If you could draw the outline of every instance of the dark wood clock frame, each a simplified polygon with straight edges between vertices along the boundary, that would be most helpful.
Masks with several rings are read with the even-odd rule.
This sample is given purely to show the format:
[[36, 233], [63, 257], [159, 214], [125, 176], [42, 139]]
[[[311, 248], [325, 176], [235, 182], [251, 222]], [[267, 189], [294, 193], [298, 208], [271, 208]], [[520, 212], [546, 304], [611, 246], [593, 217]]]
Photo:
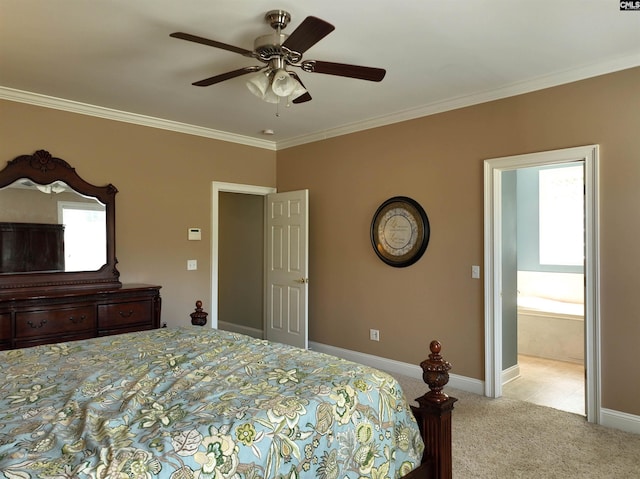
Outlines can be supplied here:
[[[373, 248], [376, 254], [382, 261], [390, 266], [400, 268], [410, 266], [419, 260], [427, 249], [430, 237], [430, 224], [426, 213], [420, 204], [413, 199], [405, 196], [395, 196], [383, 202], [375, 212], [372, 219], [370, 229], [370, 237]], [[399, 209], [403, 211], [405, 216], [410, 216], [416, 228], [416, 234], [415, 243], [403, 254], [395, 256], [388, 253], [383, 246], [385, 240], [381, 235], [378, 228], [385, 214], [389, 211], [395, 209]]]

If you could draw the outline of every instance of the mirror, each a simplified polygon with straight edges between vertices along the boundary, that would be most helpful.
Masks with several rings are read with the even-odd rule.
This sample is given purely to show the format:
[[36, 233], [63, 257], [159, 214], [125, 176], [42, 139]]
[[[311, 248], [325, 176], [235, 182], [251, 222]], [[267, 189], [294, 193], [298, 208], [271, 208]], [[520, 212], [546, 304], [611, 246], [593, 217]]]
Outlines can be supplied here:
[[32, 155], [23, 155], [9, 162], [6, 168], [0, 172], [0, 295], [13, 294], [27, 290], [110, 288], [121, 286], [115, 258], [115, 196], [117, 189], [112, 185], [98, 187], [85, 182], [66, 161], [53, 157], [46, 150], [41, 150]]
[[22, 272], [45, 271], [67, 272], [71, 271], [96, 271], [106, 263], [106, 212], [105, 205], [95, 198], [81, 195], [63, 182], [56, 181], [47, 185], [37, 184], [26, 178], [21, 178], [0, 190], [0, 238], [2, 249], [0, 256], [0, 275]]

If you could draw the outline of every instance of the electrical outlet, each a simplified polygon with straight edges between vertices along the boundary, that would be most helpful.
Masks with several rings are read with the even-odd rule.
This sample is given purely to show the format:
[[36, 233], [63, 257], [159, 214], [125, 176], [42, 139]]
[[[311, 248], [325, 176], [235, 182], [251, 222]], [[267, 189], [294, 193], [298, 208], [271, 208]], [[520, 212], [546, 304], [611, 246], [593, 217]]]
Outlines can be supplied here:
[[370, 329], [370, 340], [375, 341], [380, 341], [380, 335], [379, 330], [374, 329]]
[[195, 260], [187, 260], [187, 270], [197, 270], [197, 260], [193, 259]]

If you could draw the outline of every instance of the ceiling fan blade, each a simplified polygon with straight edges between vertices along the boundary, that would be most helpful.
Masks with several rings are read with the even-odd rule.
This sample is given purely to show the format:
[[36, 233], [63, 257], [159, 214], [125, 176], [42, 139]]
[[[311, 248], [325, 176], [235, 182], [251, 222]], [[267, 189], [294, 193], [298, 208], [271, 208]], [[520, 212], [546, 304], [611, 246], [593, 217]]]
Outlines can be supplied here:
[[378, 82], [382, 80], [386, 74], [386, 70], [379, 68], [368, 67], [355, 65], [338, 63], [321, 61], [309, 60], [302, 63], [303, 70], [309, 72], [321, 73]]
[[192, 83], [192, 85], [201, 87], [208, 86], [249, 73], [256, 72], [264, 68], [259, 66], [250, 66], [218, 75], [205, 79]]
[[312, 99], [311, 95], [307, 92], [302, 95], [292, 100], [292, 101], [294, 104], [298, 104], [306, 102], [312, 100]]
[[313, 16], [309, 16], [290, 34], [283, 44], [287, 48], [298, 53], [302, 54], [335, 29], [334, 26], [323, 20]]
[[182, 32], [175, 32], [170, 34], [170, 37], [181, 39], [214, 47], [240, 54], [244, 56], [250, 57], [254, 57], [254, 53], [252, 51], [230, 45], [220, 42], [197, 36]]
[[[291, 101], [295, 104], [303, 103], [311, 100], [312, 98], [308, 91], [305, 92]], [[306, 89], [306, 87], [301, 80], [298, 75], [294, 72], [289, 72], [290, 75], [296, 80]]]

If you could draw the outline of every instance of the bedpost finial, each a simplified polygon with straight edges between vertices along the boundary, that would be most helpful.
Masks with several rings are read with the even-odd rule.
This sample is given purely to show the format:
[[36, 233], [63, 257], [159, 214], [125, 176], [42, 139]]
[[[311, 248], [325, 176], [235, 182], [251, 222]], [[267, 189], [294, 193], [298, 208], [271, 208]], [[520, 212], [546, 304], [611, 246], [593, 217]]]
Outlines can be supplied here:
[[443, 387], [449, 382], [449, 376], [448, 372], [451, 368], [451, 364], [443, 359], [440, 354], [441, 348], [441, 343], [435, 340], [430, 343], [430, 349], [431, 353], [427, 359], [423, 361], [420, 365], [423, 370], [423, 380], [428, 385], [430, 390], [425, 396], [430, 402], [440, 403], [448, 400], [448, 395], [442, 392]]
[[197, 300], [195, 304], [196, 308], [195, 311], [190, 314], [191, 319], [191, 323], [194, 325], [202, 326], [206, 325], [208, 313], [202, 310], [202, 301]]

